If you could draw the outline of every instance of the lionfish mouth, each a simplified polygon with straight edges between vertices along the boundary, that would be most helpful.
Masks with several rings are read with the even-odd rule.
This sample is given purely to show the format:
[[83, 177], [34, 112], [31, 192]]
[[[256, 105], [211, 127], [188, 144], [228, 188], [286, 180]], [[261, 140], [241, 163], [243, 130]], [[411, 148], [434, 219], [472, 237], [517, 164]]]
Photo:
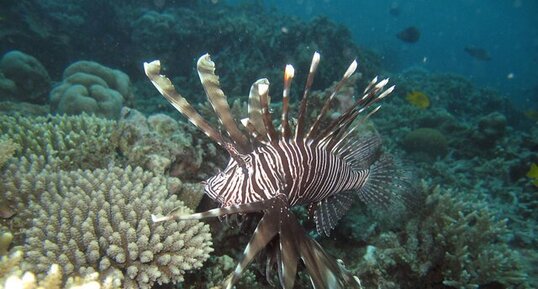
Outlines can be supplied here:
[[362, 202], [382, 204], [399, 199], [407, 184], [405, 179], [398, 177], [392, 159], [380, 151], [380, 141], [378, 135], [358, 136], [356, 129], [381, 106], [373, 106], [393, 91], [394, 86], [385, 89], [388, 79], [378, 81], [376, 76], [367, 86], [362, 97], [358, 98], [352, 106], [322, 129], [322, 118], [327, 112], [333, 99], [357, 68], [357, 62], [353, 61], [328, 97], [319, 114], [307, 130], [306, 123], [307, 100], [320, 58], [317, 51], [313, 57], [302, 100], [299, 106], [296, 124], [293, 131], [288, 119], [290, 85], [294, 75], [294, 68], [287, 64], [284, 75], [284, 87], [282, 102], [281, 130], [275, 129], [269, 107], [269, 81], [261, 78], [252, 85], [249, 96], [248, 117], [240, 121], [244, 128], [240, 129], [231, 113], [227, 99], [220, 87], [214, 64], [207, 53], [198, 60], [198, 73], [207, 96], [226, 135], [222, 134], [204, 119], [184, 97], [178, 93], [168, 78], [160, 74], [160, 64], [158, 60], [144, 64], [145, 73], [157, 89], [177, 110], [215, 142], [228, 151], [232, 159], [229, 165], [234, 167], [206, 181], [206, 192], [208, 196], [220, 202], [222, 207], [188, 215], [171, 212], [166, 216], [152, 216], [153, 222], [194, 219], [263, 212], [263, 216], [259, 222], [234, 271], [225, 282], [225, 288], [232, 288], [246, 268], [260, 251], [266, 248], [268, 273], [276, 266], [281, 287], [290, 289], [294, 287], [299, 259], [303, 263], [314, 287], [327, 289], [362, 288], [359, 279], [344, 268], [343, 264], [330, 256], [302, 227], [290, 209], [294, 204], [308, 204], [315, 208], [314, 217], [318, 232], [328, 235], [349, 208], [356, 195]]

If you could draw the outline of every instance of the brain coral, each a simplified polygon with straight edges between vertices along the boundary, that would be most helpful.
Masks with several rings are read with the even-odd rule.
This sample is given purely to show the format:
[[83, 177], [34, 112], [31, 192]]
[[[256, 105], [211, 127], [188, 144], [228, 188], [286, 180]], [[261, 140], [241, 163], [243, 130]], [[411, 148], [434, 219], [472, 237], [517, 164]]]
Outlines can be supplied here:
[[188, 210], [175, 196], [168, 193], [166, 178], [156, 176], [139, 168], [134, 169], [113, 167], [108, 169], [51, 173], [50, 183], [37, 201], [30, 201], [30, 209], [35, 217], [26, 233], [27, 237], [25, 248], [27, 255], [23, 268], [43, 275], [52, 263], [59, 263], [66, 276], [83, 275], [99, 272], [101, 278], [107, 278], [111, 274], [124, 276], [124, 288], [149, 289], [155, 283], [160, 284], [182, 282], [185, 271], [201, 267], [211, 251], [211, 238], [208, 226], [198, 221], [179, 221], [151, 224], [150, 214], [165, 214], [173, 209]]
[[46, 97], [51, 87], [51, 81], [47, 71], [41, 63], [34, 57], [19, 51], [15, 50], [7, 53], [0, 59], [0, 91], [2, 94], [0, 97], [6, 97], [21, 101], [26, 101], [34, 103], [45, 103], [47, 99]]
[[121, 108], [126, 101], [129, 101], [133, 99], [129, 78], [126, 74], [118, 70], [112, 69], [95, 62], [89, 61], [78, 61], [66, 68], [63, 74], [63, 82], [52, 90], [50, 94], [51, 110], [56, 113], [77, 114], [84, 112], [101, 116], [115, 119], [119, 118]]

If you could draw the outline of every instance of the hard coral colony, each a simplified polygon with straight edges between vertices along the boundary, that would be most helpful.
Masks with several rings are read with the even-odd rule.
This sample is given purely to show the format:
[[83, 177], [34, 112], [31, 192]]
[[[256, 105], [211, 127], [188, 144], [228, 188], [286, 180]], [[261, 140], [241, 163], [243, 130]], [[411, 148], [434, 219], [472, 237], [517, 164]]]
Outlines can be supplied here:
[[144, 64], [146, 74], [162, 95], [191, 122], [227, 151], [232, 156], [224, 171], [206, 180], [204, 190], [207, 195], [221, 204], [221, 208], [188, 215], [172, 212], [166, 216], [152, 216], [155, 222], [177, 219], [184, 220], [263, 212], [263, 216], [234, 271], [226, 281], [226, 288], [231, 288], [256, 255], [265, 248], [267, 255], [267, 272], [271, 272], [276, 266], [281, 287], [288, 289], [294, 287], [299, 259], [304, 263], [314, 288], [361, 288], [359, 279], [346, 270], [342, 263], [329, 256], [318, 243], [307, 234], [290, 209], [298, 205], [310, 205], [314, 210], [314, 218], [318, 232], [328, 235], [349, 208], [355, 195], [365, 203], [387, 204], [399, 199], [408, 183], [399, 175], [391, 157], [381, 152], [379, 136], [373, 134], [360, 136], [356, 133], [359, 126], [380, 107], [373, 105], [393, 91], [394, 86], [385, 89], [388, 79], [380, 81], [374, 78], [354, 105], [327, 126], [322, 127], [322, 117], [328, 111], [331, 102], [341, 87], [355, 71], [357, 62], [351, 64], [328, 98], [317, 118], [307, 131], [306, 109], [308, 96], [320, 58], [319, 53], [314, 53], [294, 129], [289, 125], [289, 93], [294, 70], [291, 65], [286, 66], [282, 104], [281, 127], [278, 132], [274, 126], [269, 108], [269, 81], [261, 78], [250, 87], [248, 118], [242, 119], [242, 124], [248, 133], [243, 133], [238, 127], [230, 110], [226, 97], [220, 87], [214, 64], [207, 53], [198, 60], [197, 67], [199, 76], [208, 98], [227, 136], [214, 128], [177, 92], [169, 79], [160, 73], [160, 64], [159, 60]]

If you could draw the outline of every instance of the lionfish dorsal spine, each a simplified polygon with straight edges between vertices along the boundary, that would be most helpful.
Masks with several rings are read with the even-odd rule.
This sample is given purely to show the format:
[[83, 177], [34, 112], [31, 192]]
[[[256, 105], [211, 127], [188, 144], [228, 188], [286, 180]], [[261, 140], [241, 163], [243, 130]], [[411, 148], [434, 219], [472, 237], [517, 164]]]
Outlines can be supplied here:
[[270, 100], [269, 93], [269, 81], [258, 83], [258, 91], [260, 95], [260, 102], [262, 110], [263, 122], [270, 142], [274, 142], [278, 140], [278, 136], [272, 121], [271, 113], [269, 107]]
[[315, 77], [320, 60], [320, 54], [317, 52], [315, 52], [312, 59], [304, 90], [302, 99], [300, 103], [299, 112], [297, 122], [295, 129], [295, 142], [303, 138], [304, 132], [303, 133], [304, 128], [306, 109], [308, 101], [308, 96]]
[[144, 62], [144, 69], [146, 74], [158, 91], [182, 114], [193, 124], [219, 145], [223, 146], [225, 142], [221, 134], [208, 123], [196, 110], [175, 88], [170, 80], [165, 76], [160, 74], [161, 67], [159, 59], [148, 63]]
[[249, 141], [239, 129], [230, 110], [226, 95], [220, 87], [219, 78], [215, 73], [215, 64], [210, 58], [209, 54], [206, 54], [199, 58], [197, 65], [197, 69], [200, 80], [204, 88], [207, 97], [220, 122], [229, 136], [238, 147], [241, 148], [241, 152], [247, 152], [249, 147]]
[[288, 64], [285, 68], [284, 77], [284, 82], [282, 103], [281, 130], [281, 136], [285, 139], [289, 139], [290, 135], [290, 128], [288, 120], [289, 98], [290, 89], [292, 80], [294, 76], [294, 69], [292, 65]]
[[330, 95], [326, 100], [321, 110], [313, 124], [310, 129], [307, 135], [307, 139], [317, 134], [321, 121], [322, 117], [326, 114], [330, 106], [332, 101], [341, 88], [347, 81], [355, 71], [357, 67], [357, 62], [355, 59], [350, 65], [346, 71], [341, 79], [332, 91]]
[[247, 121], [242, 121], [243, 125], [254, 135], [259, 135], [262, 139], [267, 133], [263, 119], [262, 109], [260, 101], [261, 95], [259, 89], [258, 89], [260, 84], [264, 84], [268, 85], [270, 83], [265, 77], [254, 82], [251, 87], [249, 94], [248, 112], [248, 116]]

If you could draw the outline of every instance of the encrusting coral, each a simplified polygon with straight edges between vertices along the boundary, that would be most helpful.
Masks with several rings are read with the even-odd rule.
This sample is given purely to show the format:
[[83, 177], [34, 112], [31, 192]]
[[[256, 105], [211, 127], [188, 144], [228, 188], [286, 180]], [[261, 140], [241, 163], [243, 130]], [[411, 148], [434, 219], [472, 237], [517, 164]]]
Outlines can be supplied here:
[[37, 200], [30, 201], [29, 208], [34, 217], [26, 233], [26, 256], [22, 268], [35, 272], [40, 276], [46, 272], [51, 263], [59, 263], [66, 276], [83, 276], [99, 271], [102, 281], [112, 274], [124, 277], [124, 288], [149, 289], [155, 283], [173, 283], [182, 282], [185, 271], [201, 267], [204, 260], [208, 258], [211, 251], [211, 237], [208, 226], [198, 221], [168, 222], [156, 225], [151, 223], [150, 214], [164, 214], [174, 209], [189, 211], [175, 195], [170, 195], [166, 178], [156, 176], [139, 168], [134, 169], [113, 167], [108, 169], [103, 169], [52, 173], [49, 177], [51, 181]]
[[83, 113], [94, 114], [104, 117], [115, 119], [119, 118], [121, 108], [125, 102], [132, 101], [133, 97], [130, 85], [129, 77], [124, 73], [118, 70], [112, 69], [95, 62], [89, 61], [78, 61], [66, 68], [63, 74], [63, 82], [52, 90], [50, 94], [51, 108], [52, 112], [74, 115]]

